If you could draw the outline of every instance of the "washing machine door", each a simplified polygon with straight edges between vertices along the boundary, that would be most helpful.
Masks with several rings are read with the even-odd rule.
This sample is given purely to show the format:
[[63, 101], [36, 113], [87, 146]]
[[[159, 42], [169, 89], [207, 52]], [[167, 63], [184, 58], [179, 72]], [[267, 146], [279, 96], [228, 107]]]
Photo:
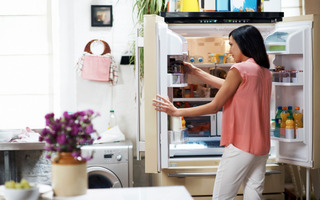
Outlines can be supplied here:
[[120, 180], [119, 179], [113, 172], [106, 168], [102, 167], [89, 167], [87, 168], [88, 176], [88, 187], [89, 189], [98, 188], [119, 188], [123, 187]]

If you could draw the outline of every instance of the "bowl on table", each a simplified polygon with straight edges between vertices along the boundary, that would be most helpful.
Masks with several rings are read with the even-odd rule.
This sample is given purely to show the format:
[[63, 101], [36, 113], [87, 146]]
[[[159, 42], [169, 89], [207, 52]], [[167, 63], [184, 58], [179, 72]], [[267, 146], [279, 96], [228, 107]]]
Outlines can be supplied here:
[[34, 186], [29, 189], [14, 189], [4, 188], [4, 195], [6, 200], [38, 200], [39, 196], [39, 188], [36, 186]]

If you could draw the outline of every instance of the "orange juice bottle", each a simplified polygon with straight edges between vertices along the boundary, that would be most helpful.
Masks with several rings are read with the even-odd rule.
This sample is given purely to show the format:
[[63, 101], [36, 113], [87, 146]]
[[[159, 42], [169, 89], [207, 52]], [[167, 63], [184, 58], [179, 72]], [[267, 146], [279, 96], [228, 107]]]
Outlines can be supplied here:
[[285, 137], [286, 127], [286, 122], [287, 118], [289, 115], [287, 108], [288, 107], [283, 107], [283, 109], [280, 115], [281, 117], [280, 133], [280, 137], [284, 138]]
[[286, 123], [286, 130], [285, 137], [288, 139], [293, 139], [295, 138], [294, 133], [294, 122], [292, 116], [289, 115], [287, 118]]
[[300, 112], [300, 107], [298, 106], [296, 106], [294, 111], [293, 114], [295, 129], [295, 137], [297, 133], [297, 129], [302, 128], [303, 128], [303, 124], [302, 119], [303, 115], [301, 111]]
[[182, 129], [185, 129], [186, 127], [186, 122], [184, 118], [185, 117], [181, 117]]

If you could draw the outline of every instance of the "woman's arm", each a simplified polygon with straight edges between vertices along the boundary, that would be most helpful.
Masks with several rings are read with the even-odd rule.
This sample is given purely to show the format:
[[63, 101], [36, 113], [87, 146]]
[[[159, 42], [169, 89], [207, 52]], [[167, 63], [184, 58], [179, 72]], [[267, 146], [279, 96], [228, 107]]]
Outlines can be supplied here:
[[187, 62], [183, 62], [183, 65], [187, 66], [188, 68], [189, 73], [196, 76], [204, 82], [209, 85], [214, 86], [212, 87], [220, 89], [223, 84], [225, 80], [225, 79], [220, 78], [212, 75], [206, 72], [201, 69], [196, 67], [190, 63]]
[[155, 105], [155, 110], [164, 112], [172, 116], [197, 116], [209, 114], [217, 113], [231, 96], [235, 93], [242, 81], [242, 77], [237, 69], [233, 69], [229, 71], [226, 79], [213, 100], [211, 102], [204, 105], [199, 106], [190, 108], [182, 108], [178, 109], [166, 98], [164, 98], [158, 95], [156, 96], [161, 99], [160, 100], [154, 99], [153, 102], [154, 107]]

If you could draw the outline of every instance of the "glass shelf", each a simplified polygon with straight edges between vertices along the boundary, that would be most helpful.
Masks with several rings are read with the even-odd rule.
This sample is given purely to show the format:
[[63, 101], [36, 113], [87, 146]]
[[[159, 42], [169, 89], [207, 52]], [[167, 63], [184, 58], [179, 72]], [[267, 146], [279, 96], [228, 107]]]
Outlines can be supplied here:
[[226, 67], [226, 68], [230, 67], [236, 63], [223, 63], [219, 64], [213, 63], [194, 63], [193, 65], [200, 68], [204, 68], [217, 67], [223, 67], [221, 68]]
[[208, 98], [202, 97], [204, 98], [199, 97], [197, 98], [173, 98], [173, 102], [185, 101], [194, 102], [208, 102], [213, 100], [213, 98]]

